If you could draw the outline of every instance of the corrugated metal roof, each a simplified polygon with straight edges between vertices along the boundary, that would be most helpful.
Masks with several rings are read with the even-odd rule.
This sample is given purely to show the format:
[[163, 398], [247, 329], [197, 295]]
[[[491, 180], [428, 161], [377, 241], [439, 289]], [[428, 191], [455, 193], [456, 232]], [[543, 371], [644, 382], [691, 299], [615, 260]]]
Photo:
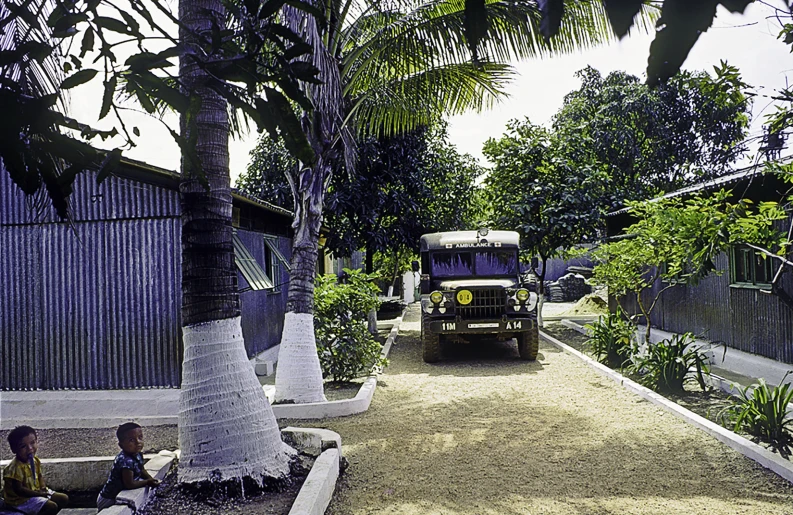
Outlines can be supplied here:
[[[761, 176], [766, 173], [764, 162], [752, 165], [722, 176], [677, 190], [649, 200], [653, 201], [690, 195], [696, 193], [713, 191], [733, 185], [743, 180]], [[607, 217], [614, 216], [626, 213], [630, 210], [629, 206], [618, 210], [607, 213]], [[793, 155], [777, 161], [780, 164], [785, 164], [793, 162]]]

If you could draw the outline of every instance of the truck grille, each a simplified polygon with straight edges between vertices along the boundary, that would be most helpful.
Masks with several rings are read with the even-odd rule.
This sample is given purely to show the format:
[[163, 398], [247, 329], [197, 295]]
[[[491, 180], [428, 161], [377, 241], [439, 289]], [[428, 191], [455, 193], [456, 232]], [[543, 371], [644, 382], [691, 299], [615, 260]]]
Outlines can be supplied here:
[[470, 289], [473, 296], [473, 301], [469, 304], [464, 306], [458, 304], [456, 307], [456, 313], [463, 320], [481, 319], [500, 318], [505, 311], [505, 294], [503, 289]]

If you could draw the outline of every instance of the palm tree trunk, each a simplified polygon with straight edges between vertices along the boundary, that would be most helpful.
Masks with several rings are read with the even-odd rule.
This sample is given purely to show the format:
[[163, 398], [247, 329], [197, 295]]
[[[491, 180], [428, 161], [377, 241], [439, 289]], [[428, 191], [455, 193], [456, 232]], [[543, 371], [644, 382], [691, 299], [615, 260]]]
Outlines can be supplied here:
[[188, 54], [201, 55], [191, 31], [210, 31], [212, 18], [223, 20], [226, 14], [220, 0], [179, 0], [180, 18], [185, 25], [180, 31], [180, 37], [189, 51], [180, 58], [180, 76], [186, 91], [201, 98], [201, 107], [193, 124], [188, 125], [186, 113], [182, 113], [182, 134], [186, 139], [193, 131], [197, 138], [196, 152], [208, 182], [208, 189], [199, 183], [196, 171], [189, 159], [183, 158], [180, 188], [182, 208], [182, 316], [184, 348], [183, 373], [179, 405], [179, 444], [182, 451], [178, 478], [183, 482], [215, 481], [250, 477], [260, 483], [267, 477], [283, 477], [289, 473], [290, 448], [283, 444], [274, 414], [247, 358], [240, 323], [240, 307], [232, 240], [232, 204], [230, 186], [228, 147], [229, 129], [226, 101], [204, 85], [208, 77]]
[[317, 351], [313, 321], [314, 287], [318, 256], [318, 242], [326, 187], [331, 171], [329, 164], [320, 157], [312, 168], [304, 168], [292, 183], [296, 198], [295, 229], [287, 305], [276, 373], [275, 390], [275, 401], [300, 403], [325, 402], [322, 372]]

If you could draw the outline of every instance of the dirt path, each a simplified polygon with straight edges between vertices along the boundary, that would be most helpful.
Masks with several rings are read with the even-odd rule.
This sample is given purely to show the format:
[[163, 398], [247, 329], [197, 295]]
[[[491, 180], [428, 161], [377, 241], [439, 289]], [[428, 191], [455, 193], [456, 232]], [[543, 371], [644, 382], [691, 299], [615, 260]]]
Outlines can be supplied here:
[[584, 364], [543, 341], [535, 364], [519, 361], [514, 345], [463, 347], [441, 364], [427, 365], [421, 361], [417, 310], [407, 316], [368, 413], [318, 424], [340, 432], [350, 467], [341, 481], [328, 515], [389, 514], [511, 515], [524, 514], [793, 514], [793, 488], [785, 481], [703, 433], [602, 378]]

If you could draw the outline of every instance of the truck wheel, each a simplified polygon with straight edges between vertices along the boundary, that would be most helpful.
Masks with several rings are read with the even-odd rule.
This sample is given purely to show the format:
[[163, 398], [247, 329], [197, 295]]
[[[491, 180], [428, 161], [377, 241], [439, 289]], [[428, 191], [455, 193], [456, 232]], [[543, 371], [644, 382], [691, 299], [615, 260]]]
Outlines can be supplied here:
[[534, 361], [537, 357], [539, 344], [538, 331], [539, 330], [535, 329], [531, 331], [519, 333], [517, 337], [518, 347], [520, 358], [524, 360]]
[[440, 335], [431, 331], [430, 326], [431, 321], [426, 314], [422, 313], [421, 330], [421, 334], [423, 354], [423, 361], [427, 363], [434, 363], [440, 360], [441, 356], [440, 349]]

